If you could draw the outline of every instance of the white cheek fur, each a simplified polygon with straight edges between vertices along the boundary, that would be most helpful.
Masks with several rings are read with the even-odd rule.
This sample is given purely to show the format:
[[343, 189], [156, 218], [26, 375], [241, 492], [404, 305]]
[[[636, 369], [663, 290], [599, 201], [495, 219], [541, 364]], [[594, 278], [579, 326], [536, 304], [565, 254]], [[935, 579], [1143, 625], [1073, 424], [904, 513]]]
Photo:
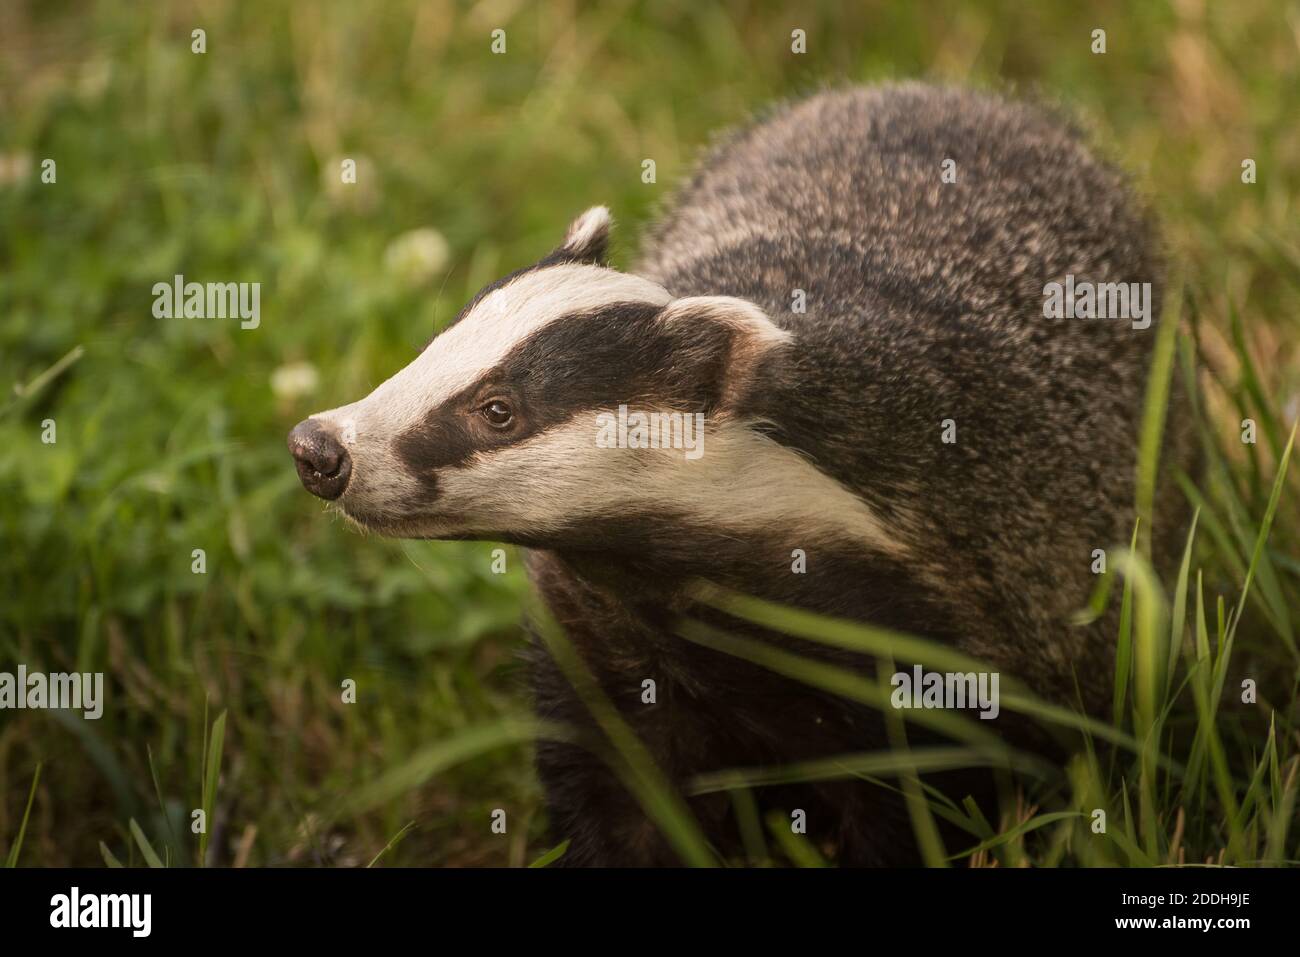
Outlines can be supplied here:
[[600, 448], [595, 445], [595, 411], [519, 444], [477, 457], [468, 465], [440, 473], [440, 503], [455, 522], [432, 530], [430, 534], [514, 532], [541, 534], [617, 516], [653, 515], [667, 505], [701, 524], [742, 535], [773, 530], [854, 543], [886, 554], [901, 555], [908, 551], [899, 530], [886, 527], [866, 503], [796, 453], [736, 421], [709, 424], [701, 458], [688, 461], [681, 449], [632, 449]]

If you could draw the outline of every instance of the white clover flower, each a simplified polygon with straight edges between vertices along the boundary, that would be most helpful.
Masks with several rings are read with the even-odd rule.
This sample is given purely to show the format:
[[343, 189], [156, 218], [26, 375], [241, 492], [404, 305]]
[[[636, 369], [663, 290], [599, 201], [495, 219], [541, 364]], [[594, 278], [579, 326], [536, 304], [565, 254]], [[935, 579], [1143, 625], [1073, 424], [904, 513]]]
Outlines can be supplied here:
[[441, 273], [446, 267], [450, 259], [450, 247], [441, 233], [429, 226], [406, 232], [393, 240], [387, 247], [384, 258], [386, 268], [405, 283], [412, 286], [421, 285]]
[[293, 399], [316, 392], [319, 382], [319, 375], [315, 366], [308, 361], [297, 361], [280, 366], [273, 371], [270, 382], [273, 394], [282, 399]]

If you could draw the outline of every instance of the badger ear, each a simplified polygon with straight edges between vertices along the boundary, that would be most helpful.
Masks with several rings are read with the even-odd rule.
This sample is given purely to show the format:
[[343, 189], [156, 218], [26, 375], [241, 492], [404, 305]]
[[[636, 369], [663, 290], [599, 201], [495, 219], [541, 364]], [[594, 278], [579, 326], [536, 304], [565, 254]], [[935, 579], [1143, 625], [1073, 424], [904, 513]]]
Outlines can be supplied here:
[[609, 210], [604, 206], [595, 206], [582, 213], [569, 225], [563, 244], [555, 251], [557, 256], [566, 260], [597, 265], [606, 265], [607, 252], [612, 220]]
[[706, 390], [708, 404], [716, 411], [724, 414], [738, 412], [757, 383], [765, 361], [792, 341], [792, 335], [774, 324], [762, 309], [748, 300], [727, 296], [682, 297], [672, 301], [659, 314], [660, 321], [677, 341], [674, 363], [696, 375]]

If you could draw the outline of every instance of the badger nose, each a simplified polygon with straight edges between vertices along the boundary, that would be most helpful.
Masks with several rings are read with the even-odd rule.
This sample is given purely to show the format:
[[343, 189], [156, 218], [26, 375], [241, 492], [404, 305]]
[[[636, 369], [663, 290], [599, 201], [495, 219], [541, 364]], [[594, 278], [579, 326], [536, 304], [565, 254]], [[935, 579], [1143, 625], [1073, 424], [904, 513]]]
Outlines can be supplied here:
[[295, 426], [288, 436], [288, 447], [295, 460], [298, 474], [303, 485], [309, 492], [323, 499], [330, 500], [338, 499], [347, 486], [351, 472], [351, 461], [348, 452], [328, 428], [315, 420], [307, 419]]

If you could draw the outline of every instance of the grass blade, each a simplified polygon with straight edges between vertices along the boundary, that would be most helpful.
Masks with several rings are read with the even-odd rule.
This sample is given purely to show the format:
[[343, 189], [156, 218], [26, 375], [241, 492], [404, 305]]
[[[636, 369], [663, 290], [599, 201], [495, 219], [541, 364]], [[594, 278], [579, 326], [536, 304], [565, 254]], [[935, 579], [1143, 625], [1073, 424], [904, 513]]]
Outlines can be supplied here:
[[8, 853], [5, 864], [7, 868], [12, 869], [16, 867], [23, 842], [40, 777], [42, 764], [38, 762], [35, 769], [33, 778], [24, 812], [17, 835]]
[[130, 831], [150, 868], [162, 869], [164, 864], [154, 850], [151, 844], [135, 819], [131, 818], [129, 822]]
[[213, 723], [205, 755], [202, 803], [204, 827], [199, 836], [199, 867], [206, 866], [209, 834], [213, 826], [213, 813], [223, 751], [227, 712], [223, 711]]
[[567, 851], [570, 843], [567, 839], [547, 851], [529, 864], [529, 868], [545, 868], [561, 858]]
[[1170, 304], [1158, 327], [1149, 373], [1140, 434], [1135, 486], [1137, 519], [1141, 534], [1138, 544], [1139, 553], [1149, 561], [1151, 557], [1151, 539], [1154, 526], [1154, 502], [1159, 472], [1159, 456], [1168, 407], [1183, 294], [1181, 280], [1171, 283], [1165, 301]]
[[398, 844], [402, 839], [415, 825], [415, 821], [410, 821], [400, 829], [374, 857], [366, 864], [367, 869], [373, 868], [378, 861], [388, 852]]
[[124, 867], [119, 859], [114, 856], [104, 842], [100, 841], [98, 844], [101, 856], [104, 861], [106, 866], [112, 869], [119, 869]]

